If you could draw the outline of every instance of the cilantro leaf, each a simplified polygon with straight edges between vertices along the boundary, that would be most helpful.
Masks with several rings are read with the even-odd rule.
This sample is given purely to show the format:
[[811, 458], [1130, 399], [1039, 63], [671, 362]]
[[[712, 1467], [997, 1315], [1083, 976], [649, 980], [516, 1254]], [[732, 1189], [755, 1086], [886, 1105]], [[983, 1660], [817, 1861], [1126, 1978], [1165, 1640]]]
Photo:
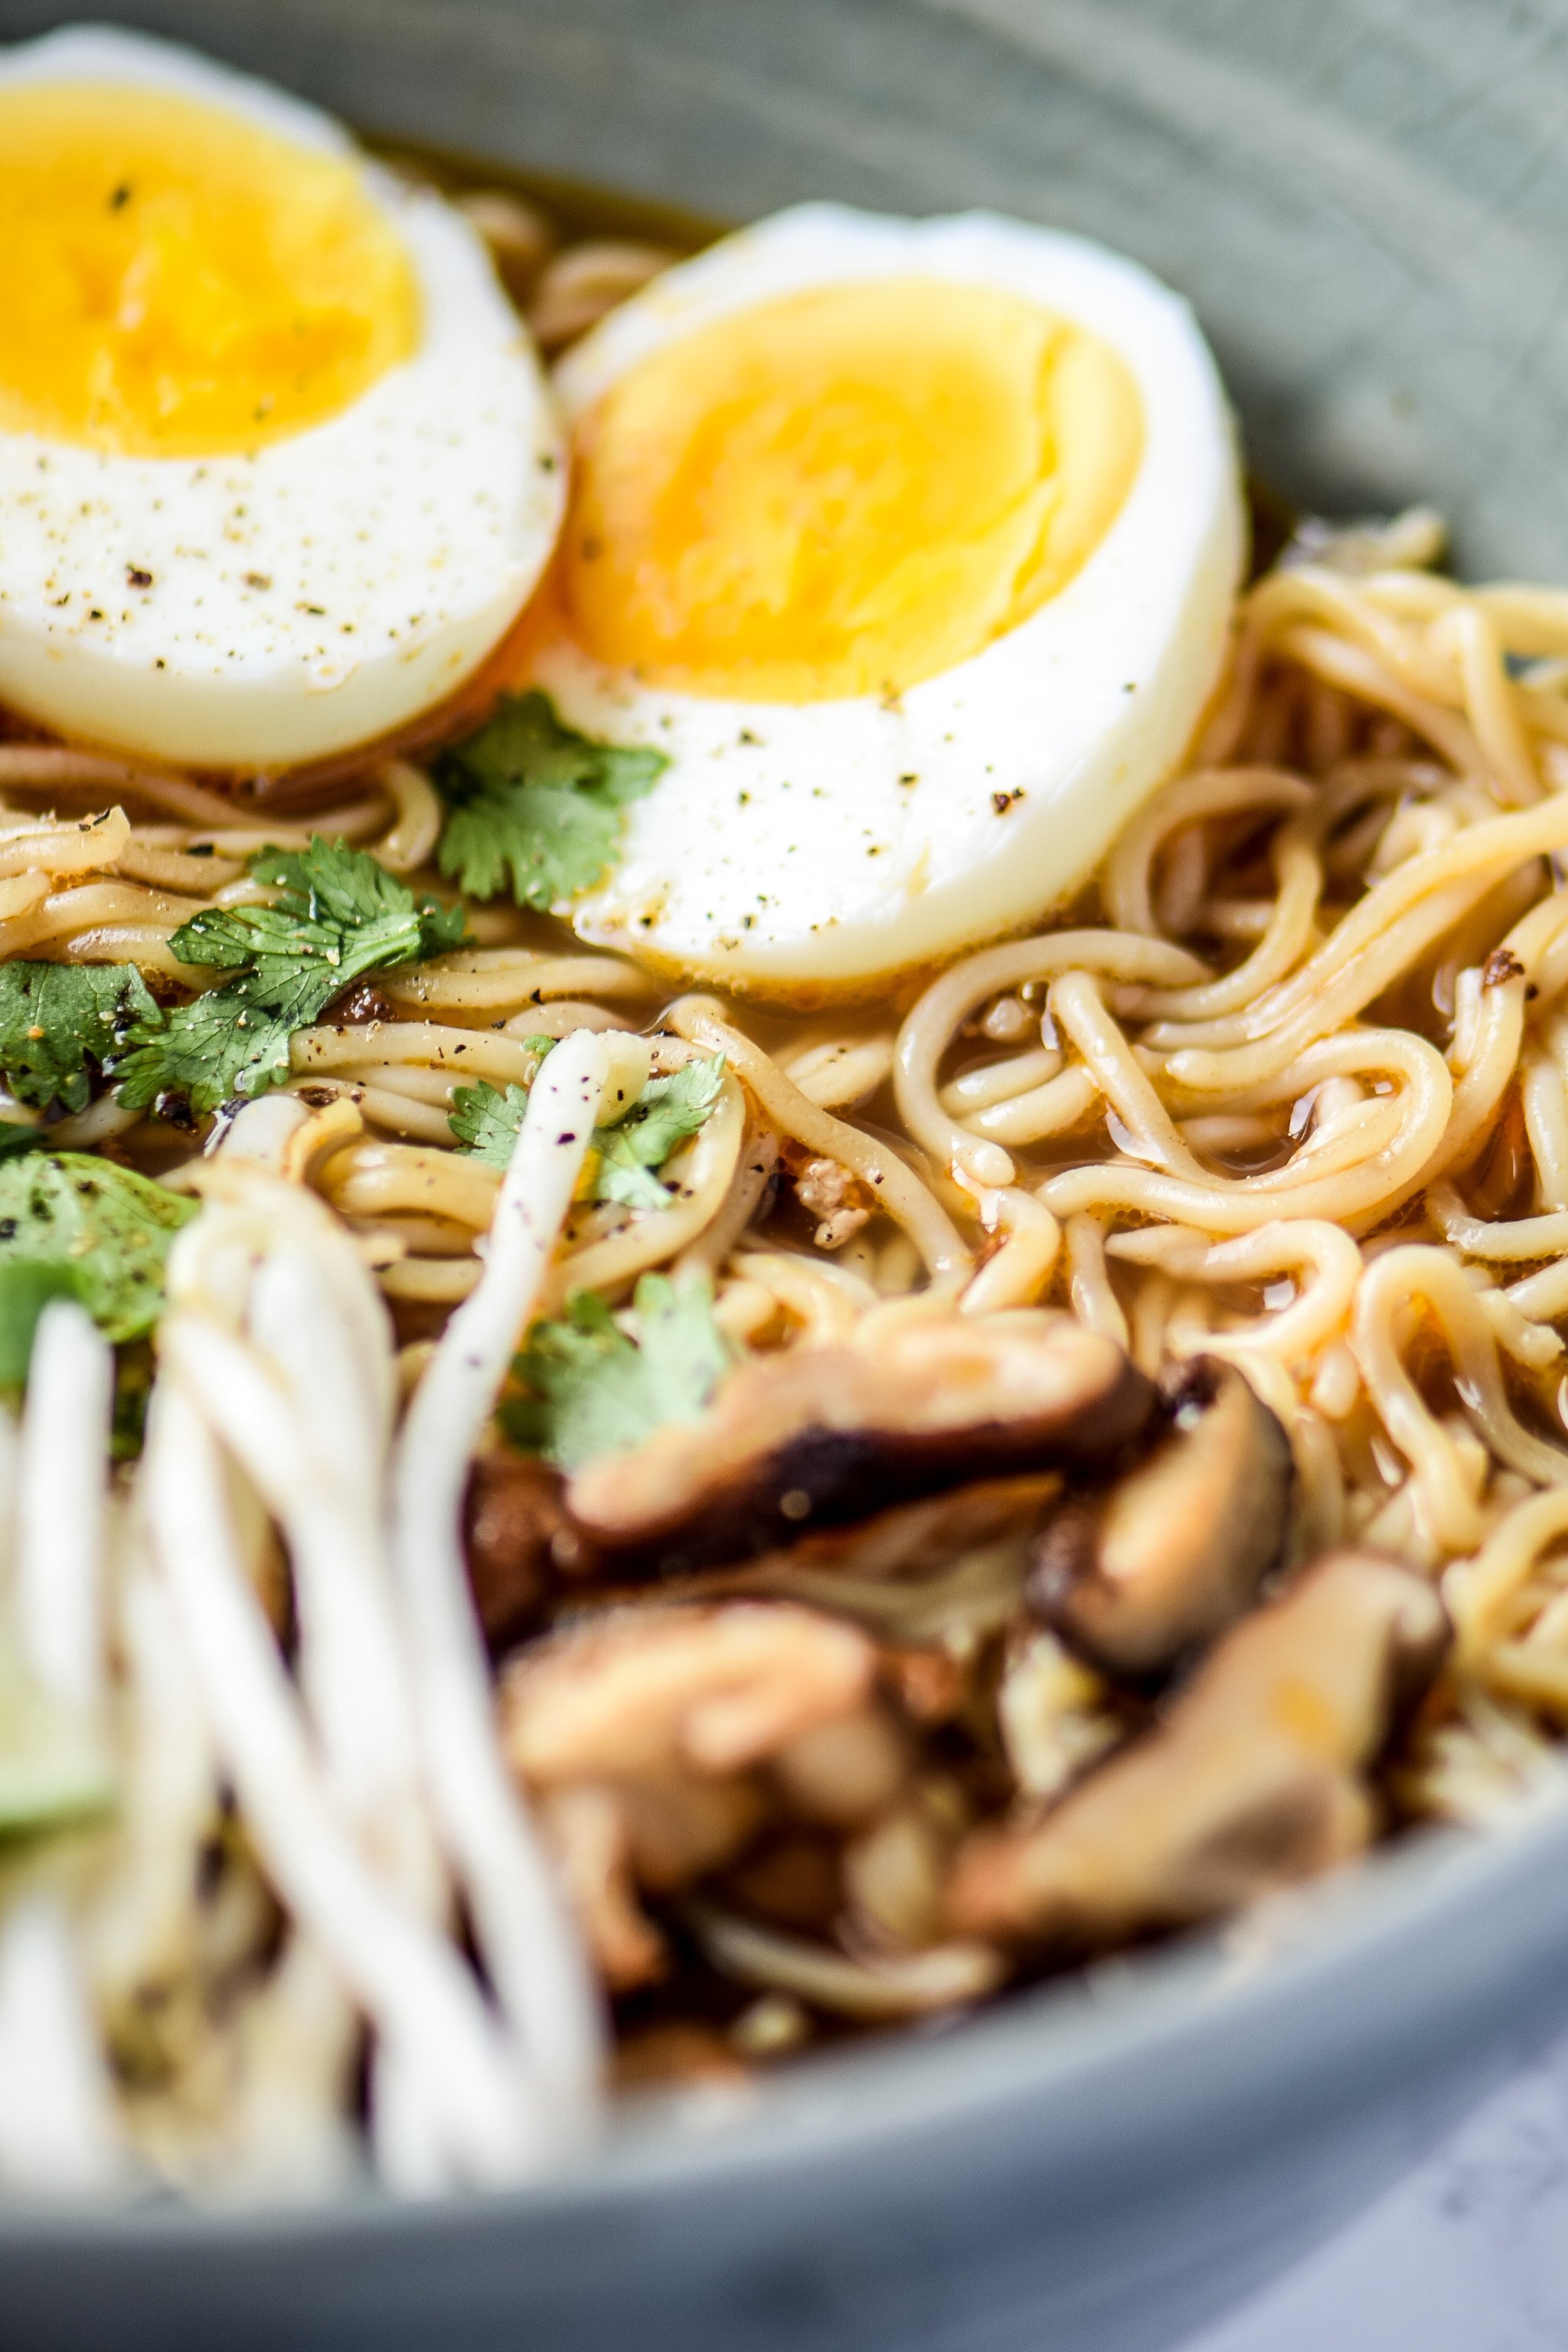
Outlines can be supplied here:
[[14, 960], [0, 965], [0, 1071], [16, 1098], [41, 1111], [58, 1101], [70, 1113], [85, 1109], [90, 1097], [92, 1067], [110, 1062], [138, 1020], [156, 1020], [159, 1010], [135, 964], [75, 965]]
[[668, 1276], [649, 1273], [639, 1278], [634, 1304], [638, 1337], [635, 1341], [623, 1332], [598, 1295], [582, 1290], [569, 1299], [565, 1319], [537, 1322], [514, 1368], [534, 1394], [502, 1406], [501, 1423], [514, 1441], [571, 1472], [602, 1454], [631, 1449], [665, 1425], [699, 1420], [731, 1360], [729, 1347], [712, 1319], [710, 1286], [704, 1277], [676, 1284]]
[[186, 1098], [196, 1112], [207, 1112], [237, 1096], [255, 1096], [287, 1076], [291, 1034], [314, 1024], [334, 996], [362, 975], [446, 951], [462, 943], [464, 913], [415, 895], [368, 854], [316, 835], [304, 852], [263, 851], [250, 861], [251, 875], [279, 891], [272, 906], [203, 909], [174, 933], [170, 948], [183, 963], [230, 971], [234, 977], [171, 1013], [140, 1021], [130, 1034], [131, 1050], [114, 1064], [122, 1102], [144, 1108], [168, 1094]]
[[113, 1342], [129, 1340], [151, 1329], [162, 1307], [165, 1256], [174, 1235], [195, 1212], [195, 1202], [91, 1153], [38, 1151], [0, 1160], [0, 1320], [25, 1360], [37, 1317], [50, 1296], [75, 1296]]
[[[701, 1129], [717, 1100], [725, 1076], [722, 1055], [691, 1062], [669, 1076], [649, 1079], [625, 1118], [616, 1125], [595, 1128], [592, 1139], [593, 1153], [585, 1198], [658, 1211], [668, 1205], [670, 1193], [654, 1173], [683, 1140]], [[455, 1090], [449, 1124], [456, 1139], [468, 1153], [503, 1170], [508, 1164], [526, 1111], [528, 1096], [525, 1088], [510, 1083], [503, 1093], [485, 1081]], [[547, 1046], [554, 1041], [533, 1039], [529, 1044]]]
[[637, 1208], [659, 1209], [668, 1205], [671, 1195], [652, 1171], [663, 1165], [679, 1143], [702, 1129], [718, 1098], [726, 1072], [722, 1054], [689, 1062], [672, 1074], [650, 1079], [624, 1119], [611, 1128], [595, 1129], [593, 1140], [600, 1158], [593, 1186], [593, 1198]]
[[185, 1101], [198, 1113], [209, 1112], [237, 1096], [259, 1094], [289, 1075], [289, 1042], [297, 1026], [308, 1025], [314, 1015], [303, 1009], [299, 1018], [267, 1005], [260, 990], [247, 978], [210, 992], [177, 1010], [160, 1027], [142, 1024], [132, 1037], [133, 1049], [116, 1066], [122, 1101], [132, 1108], [163, 1108], [173, 1098]]
[[487, 1081], [455, 1088], [448, 1123], [457, 1140], [470, 1154], [503, 1170], [508, 1166], [526, 1111], [528, 1093], [542, 1062], [559, 1041], [547, 1034], [532, 1034], [522, 1041], [524, 1050], [536, 1056], [526, 1087], [508, 1083], [503, 1094]]
[[446, 908], [427, 895], [416, 899], [406, 885], [367, 852], [315, 835], [305, 850], [292, 853], [265, 848], [251, 860], [251, 873], [258, 881], [278, 887], [280, 895], [273, 912], [349, 930], [385, 924], [389, 940], [400, 936], [416, 916], [419, 944], [406, 952], [432, 955], [459, 948], [466, 935], [466, 919], [460, 907]]
[[473, 1086], [455, 1087], [448, 1123], [457, 1140], [468, 1154], [501, 1170], [508, 1166], [527, 1108], [528, 1096], [525, 1088], [510, 1083], [502, 1093], [486, 1080]]
[[626, 804], [647, 793], [668, 761], [657, 749], [620, 747], [593, 740], [563, 726], [546, 695], [536, 690], [502, 699], [491, 719], [473, 735], [442, 753], [433, 778], [448, 808], [438, 850], [439, 870], [470, 896], [488, 900], [510, 884], [517, 903], [544, 911], [596, 886], [614, 861]]

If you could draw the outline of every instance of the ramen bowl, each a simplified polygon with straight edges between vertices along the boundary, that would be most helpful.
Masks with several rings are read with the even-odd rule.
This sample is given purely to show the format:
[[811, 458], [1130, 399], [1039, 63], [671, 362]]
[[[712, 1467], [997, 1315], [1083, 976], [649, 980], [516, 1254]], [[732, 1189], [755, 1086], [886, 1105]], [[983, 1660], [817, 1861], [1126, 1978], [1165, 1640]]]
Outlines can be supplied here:
[[[632, 2110], [609, 2138], [525, 2193], [404, 2206], [374, 2199], [261, 2214], [152, 2208], [0, 2218], [0, 2284], [9, 2344], [45, 2347], [537, 2345], [847, 2348], [1151, 2347], [1171, 2343], [1353, 2210], [1568, 2011], [1568, 1808], [1548, 1793], [1488, 1839], [1429, 1833], [1232, 1927], [1020, 1993], [981, 2018], [812, 2059], [752, 2090], [718, 2085]], [[1320, 7], [1059, 0], [676, 0], [655, 11], [630, 0], [215, 0], [124, 9], [124, 21], [200, 47], [313, 98], [372, 133], [725, 221], [816, 196], [917, 215], [979, 205], [1092, 235], [1143, 261], [1193, 299], [1225, 369], [1257, 473], [1298, 506], [1342, 516], [1430, 501], [1449, 516], [1461, 572], [1552, 579], [1568, 540], [1568, 479], [1555, 463], [1568, 373], [1554, 257], [1568, 187], [1557, 124], [1568, 89], [1557, 5], [1502, 20], [1479, 0], [1328, 0]], [[0, 0], [0, 38], [46, 31], [64, 12]]]

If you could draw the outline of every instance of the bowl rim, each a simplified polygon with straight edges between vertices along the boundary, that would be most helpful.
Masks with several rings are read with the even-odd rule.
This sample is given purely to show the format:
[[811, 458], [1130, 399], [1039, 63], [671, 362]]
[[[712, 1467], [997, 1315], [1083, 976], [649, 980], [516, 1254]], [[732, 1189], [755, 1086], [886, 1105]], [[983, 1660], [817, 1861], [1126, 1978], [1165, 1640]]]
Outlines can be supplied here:
[[[1173, 2129], [1192, 2124], [1191, 2083], [1205, 2081], [1204, 2122], [1210, 2139], [1244, 2139], [1249, 2110], [1282, 2095], [1343, 2108], [1345, 2063], [1363, 2065], [1357, 2097], [1379, 2095], [1438, 2033], [1517, 2040], [1508, 1993], [1568, 1952], [1568, 1765], [1553, 1781], [1481, 1832], [1434, 1825], [1213, 1926], [1048, 1979], [931, 2031], [901, 2029], [804, 2056], [756, 2083], [637, 2099], [597, 2138], [532, 2180], [503, 2189], [459, 2190], [412, 2203], [365, 2177], [317, 2200], [203, 2203], [172, 2190], [68, 2205], [12, 2198], [0, 2207], [0, 2260], [65, 2247], [177, 2257], [182, 2252], [323, 2246], [360, 2252], [414, 2230], [425, 2242], [480, 2229], [658, 2204], [699, 2189], [743, 2199], [786, 2173], [828, 2180], [850, 2163], [889, 2195], [931, 2161], [931, 2137], [1016, 2152], [1020, 2133], [1037, 2167], [1084, 2174], [1159, 2164]], [[1422, 1967], [1447, 1927], [1498, 1918], [1538, 1886], [1559, 1889], [1554, 1905], [1525, 1904], [1527, 1931], [1456, 1971]], [[1397, 2010], [1365, 1994], [1393, 1972], [1402, 1984]]]

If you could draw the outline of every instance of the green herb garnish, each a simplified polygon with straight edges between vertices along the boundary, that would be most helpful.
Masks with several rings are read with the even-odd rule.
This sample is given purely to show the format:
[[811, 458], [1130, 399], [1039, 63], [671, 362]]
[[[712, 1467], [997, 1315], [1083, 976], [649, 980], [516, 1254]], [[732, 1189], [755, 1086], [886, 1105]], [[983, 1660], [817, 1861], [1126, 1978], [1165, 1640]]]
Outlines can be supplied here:
[[509, 1083], [502, 1092], [485, 1080], [454, 1089], [448, 1124], [456, 1139], [467, 1153], [504, 1171], [508, 1165], [526, 1112], [529, 1091], [542, 1064], [559, 1041], [546, 1034], [534, 1034], [522, 1041], [524, 1049], [536, 1057], [526, 1087]]
[[602, 1297], [586, 1290], [572, 1295], [564, 1319], [537, 1322], [513, 1368], [533, 1394], [502, 1405], [501, 1424], [514, 1442], [572, 1472], [602, 1454], [630, 1450], [665, 1425], [699, 1420], [731, 1360], [728, 1345], [713, 1320], [710, 1285], [699, 1276], [678, 1284], [666, 1276], [648, 1273], [638, 1281], [634, 1299], [635, 1340], [620, 1328]]
[[159, 1020], [159, 1009], [135, 964], [73, 965], [17, 960], [0, 964], [0, 1071], [10, 1092], [18, 1100], [42, 1111], [58, 1101], [68, 1112], [80, 1112], [90, 1099], [93, 1070], [110, 1063], [138, 1022]]
[[121, 1343], [150, 1330], [163, 1307], [164, 1263], [173, 1236], [195, 1212], [196, 1202], [110, 1161], [88, 1153], [37, 1151], [0, 1161], [0, 1385], [21, 1385], [37, 1318], [52, 1297], [74, 1297], [86, 1307], [110, 1340]]
[[626, 1116], [615, 1126], [595, 1129], [593, 1142], [599, 1158], [591, 1197], [636, 1208], [658, 1209], [668, 1206], [671, 1194], [655, 1175], [680, 1143], [701, 1129], [718, 1099], [725, 1076], [722, 1055], [689, 1062], [672, 1074], [649, 1079]]
[[[702, 1129], [717, 1100], [724, 1077], [723, 1056], [695, 1060], [671, 1075], [650, 1079], [621, 1121], [595, 1129], [584, 1198], [655, 1211], [668, 1205], [671, 1195], [655, 1174], [681, 1142]], [[528, 1091], [513, 1083], [501, 1091], [481, 1080], [477, 1085], [455, 1089], [449, 1124], [457, 1140], [468, 1153], [501, 1169], [507, 1168], [527, 1108]]]
[[510, 884], [517, 904], [545, 911], [595, 887], [613, 863], [626, 804], [647, 793], [668, 761], [657, 749], [624, 748], [593, 740], [562, 726], [547, 697], [537, 690], [502, 699], [492, 718], [472, 736], [446, 751], [435, 767], [434, 782], [449, 808], [437, 852], [440, 871], [472, 897], [489, 900]]
[[170, 948], [183, 963], [230, 971], [234, 977], [172, 1013], [137, 1023], [129, 1051], [114, 1066], [122, 1102], [146, 1108], [168, 1096], [184, 1099], [197, 1113], [210, 1112], [233, 1097], [255, 1096], [288, 1076], [289, 1039], [317, 1021], [334, 995], [363, 975], [447, 951], [461, 944], [466, 926], [462, 911], [415, 895], [368, 854], [316, 835], [304, 852], [264, 851], [250, 861], [253, 877], [278, 889], [277, 902], [268, 907], [204, 909], [174, 933]]
[[482, 1079], [474, 1086], [455, 1087], [448, 1123], [454, 1137], [466, 1153], [500, 1170], [508, 1167], [526, 1111], [529, 1093], [520, 1086], [509, 1084], [502, 1092]]

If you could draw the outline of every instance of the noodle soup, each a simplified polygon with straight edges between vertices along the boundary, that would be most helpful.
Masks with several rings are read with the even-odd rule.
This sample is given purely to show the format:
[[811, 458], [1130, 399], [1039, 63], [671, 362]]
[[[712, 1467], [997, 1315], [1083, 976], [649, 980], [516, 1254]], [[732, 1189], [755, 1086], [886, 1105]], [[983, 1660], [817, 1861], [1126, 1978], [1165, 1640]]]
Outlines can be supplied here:
[[[87, 229], [145, 308], [109, 331], [12, 246], [13, 301], [51, 320], [59, 369], [0, 370], [0, 510], [16, 520], [40, 450], [102, 483], [91, 530], [19, 557], [0, 776], [0, 1449], [6, 1552], [0, 2032], [34, 2051], [31, 2099], [0, 2108], [0, 2175], [73, 2192], [160, 2179], [204, 2193], [331, 2188], [365, 2168], [399, 2192], [520, 2179], [577, 2147], [616, 2095], [750, 2072], [857, 2030], [957, 2015], [1025, 1980], [1225, 1916], [1436, 1818], [1482, 1829], [1552, 1773], [1568, 1701], [1563, 1317], [1568, 1314], [1568, 593], [1451, 579], [1436, 516], [1300, 529], [1245, 585], [1240, 488], [1224, 396], [1191, 315], [1130, 263], [1017, 222], [896, 223], [806, 206], [679, 264], [696, 232], [609, 236], [482, 179], [370, 167], [333, 125], [154, 44], [90, 36], [13, 54], [0, 213], [47, 225], [50, 171], [76, 205], [109, 85], [125, 144]], [[312, 411], [270, 438], [279, 317], [309, 301]], [[232, 555], [158, 535], [175, 483]], [[196, 371], [197, 321], [222, 306], [223, 369]]]

